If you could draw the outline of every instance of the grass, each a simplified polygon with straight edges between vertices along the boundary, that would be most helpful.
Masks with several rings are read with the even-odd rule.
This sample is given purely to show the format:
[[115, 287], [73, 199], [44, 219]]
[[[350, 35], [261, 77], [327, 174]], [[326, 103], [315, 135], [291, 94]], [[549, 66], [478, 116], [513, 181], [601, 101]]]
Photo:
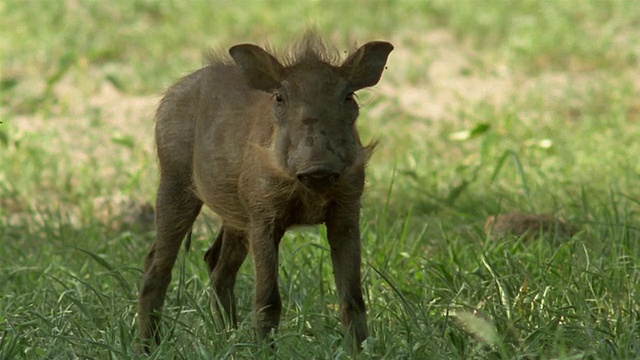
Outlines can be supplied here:
[[[640, 166], [636, 159], [640, 151], [640, 78], [637, 74], [640, 46], [640, 1], [527, 1], [511, 2], [303, 2], [184, 2], [129, 1], [1, 2], [0, 12], [0, 228], [0, 358], [46, 359], [51, 358], [135, 358], [135, 304], [141, 277], [142, 260], [154, 238], [143, 205], [153, 201], [157, 180], [151, 120], [160, 95], [171, 82], [200, 66], [209, 47], [217, 51], [243, 40], [282, 46], [312, 24], [341, 50], [371, 39], [387, 39], [397, 45], [379, 87], [359, 93], [363, 106], [359, 126], [363, 139], [381, 138], [381, 143], [370, 164], [362, 217], [363, 277], [371, 337], [365, 342], [362, 358], [477, 358], [632, 359], [640, 356]], [[280, 285], [285, 307], [275, 349], [255, 342], [251, 334], [252, 270], [248, 261], [239, 272], [238, 287], [240, 329], [221, 334], [214, 326], [209, 305], [208, 279], [201, 256], [216, 233], [216, 218], [207, 215], [198, 221], [191, 252], [180, 254], [164, 310], [165, 342], [148, 358], [349, 358], [343, 349], [327, 242], [323, 227], [289, 231], [281, 246]], [[531, 239], [493, 239], [481, 230], [487, 215], [511, 211], [552, 213], [578, 226], [575, 235], [541, 234]]]

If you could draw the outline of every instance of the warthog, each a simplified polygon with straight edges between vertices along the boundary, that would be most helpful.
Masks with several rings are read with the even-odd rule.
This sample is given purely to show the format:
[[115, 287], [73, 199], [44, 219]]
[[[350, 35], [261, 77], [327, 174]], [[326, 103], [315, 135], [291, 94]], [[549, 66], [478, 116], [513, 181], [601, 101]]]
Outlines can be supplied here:
[[204, 203], [220, 216], [222, 225], [216, 240], [204, 256], [210, 273], [213, 305], [222, 319], [235, 326], [237, 322], [234, 288], [237, 272], [250, 250], [254, 262], [255, 278], [254, 319], [258, 337], [264, 338], [278, 327], [281, 310], [281, 300], [278, 288], [278, 246], [286, 230], [293, 225], [325, 224], [327, 231], [338, 294], [342, 325], [347, 329], [349, 343], [358, 347], [367, 336], [365, 305], [361, 291], [359, 213], [365, 177], [365, 165], [375, 145], [362, 146], [355, 124], [359, 111], [353, 92], [378, 83], [393, 45], [386, 42], [370, 42], [357, 49], [339, 64], [316, 34], [310, 32], [299, 41], [285, 58], [280, 60], [256, 45], [240, 44], [228, 49], [232, 59], [214, 58], [209, 65], [182, 79], [168, 90], [157, 110], [155, 131], [160, 172], [155, 218], [157, 237], [145, 259], [143, 281], [138, 302], [139, 330], [143, 348], [148, 351], [151, 339], [159, 342], [159, 317], [179, 249]]

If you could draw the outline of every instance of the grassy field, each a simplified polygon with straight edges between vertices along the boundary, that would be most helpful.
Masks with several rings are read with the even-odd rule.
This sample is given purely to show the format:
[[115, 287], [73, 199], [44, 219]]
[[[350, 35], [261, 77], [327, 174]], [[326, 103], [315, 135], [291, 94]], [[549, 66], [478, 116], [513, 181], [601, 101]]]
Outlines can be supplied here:
[[[396, 46], [380, 85], [358, 95], [362, 106], [359, 126], [363, 140], [382, 140], [370, 163], [362, 216], [363, 278], [371, 332], [361, 357], [380, 359], [634, 359], [640, 357], [640, 22], [640, 1], [338, 1], [275, 2], [127, 1], [0, 1], [0, 335], [0, 359], [135, 359], [136, 302], [143, 258], [153, 240], [152, 207], [158, 177], [152, 135], [154, 110], [164, 90], [178, 78], [202, 66], [208, 51], [221, 52], [235, 43], [248, 41], [282, 48], [312, 25], [341, 52], [373, 39], [386, 39]], [[214, 328], [209, 302], [208, 278], [202, 256], [217, 232], [217, 218], [209, 212], [197, 221], [191, 252], [180, 254], [164, 310], [165, 341], [148, 359], [272, 358], [295, 359], [349, 358], [343, 349], [326, 235], [322, 227], [289, 231], [281, 245], [280, 281], [284, 310], [275, 348], [256, 344], [251, 335], [252, 270], [248, 261], [240, 272], [237, 287], [241, 326], [224, 334]], [[551, 231], [525, 238], [489, 236], [482, 229], [487, 216], [503, 212], [546, 213], [563, 218], [576, 228], [572, 236]]]

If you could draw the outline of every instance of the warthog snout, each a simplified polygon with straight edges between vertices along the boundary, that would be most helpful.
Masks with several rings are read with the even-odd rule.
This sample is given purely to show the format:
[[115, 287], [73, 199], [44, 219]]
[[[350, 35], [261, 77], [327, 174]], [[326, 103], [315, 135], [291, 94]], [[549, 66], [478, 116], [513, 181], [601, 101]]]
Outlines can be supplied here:
[[327, 188], [334, 184], [340, 177], [340, 173], [334, 170], [324, 167], [320, 166], [316, 166], [299, 172], [296, 175], [297, 179], [306, 187], [310, 189], [320, 189]]
[[221, 325], [237, 326], [238, 318], [234, 289], [237, 272], [249, 255], [254, 262], [255, 286], [253, 306], [256, 334], [267, 339], [278, 327], [283, 306], [278, 287], [278, 246], [288, 228], [298, 225], [325, 224], [340, 307], [340, 319], [347, 332], [347, 348], [357, 349], [367, 337], [366, 309], [360, 280], [360, 199], [364, 188], [366, 164], [375, 146], [375, 141], [362, 145], [355, 123], [360, 111], [354, 92], [378, 84], [393, 45], [382, 41], [367, 42], [340, 61], [314, 33], [308, 33], [286, 56], [277, 57], [257, 45], [241, 44], [230, 47], [228, 58], [214, 57], [209, 65], [182, 79], [168, 90], [157, 110], [155, 131], [160, 173], [155, 216], [157, 236], [144, 262], [144, 276], [138, 301], [140, 336], [144, 350], [149, 351], [152, 343], [160, 341], [160, 313], [182, 241], [187, 237], [204, 204], [221, 217], [221, 227], [216, 239], [205, 255], [212, 287], [212, 305]]

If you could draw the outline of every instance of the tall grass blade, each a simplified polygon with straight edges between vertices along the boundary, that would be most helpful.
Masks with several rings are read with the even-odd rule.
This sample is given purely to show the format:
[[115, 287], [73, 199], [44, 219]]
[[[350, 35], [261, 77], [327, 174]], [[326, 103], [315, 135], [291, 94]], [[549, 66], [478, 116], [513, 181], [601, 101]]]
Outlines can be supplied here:
[[508, 319], [512, 320], [512, 313], [511, 302], [508, 294], [502, 282], [492, 266], [490, 264], [485, 256], [482, 256], [482, 263], [491, 275], [498, 289], [501, 301], [506, 313]]

